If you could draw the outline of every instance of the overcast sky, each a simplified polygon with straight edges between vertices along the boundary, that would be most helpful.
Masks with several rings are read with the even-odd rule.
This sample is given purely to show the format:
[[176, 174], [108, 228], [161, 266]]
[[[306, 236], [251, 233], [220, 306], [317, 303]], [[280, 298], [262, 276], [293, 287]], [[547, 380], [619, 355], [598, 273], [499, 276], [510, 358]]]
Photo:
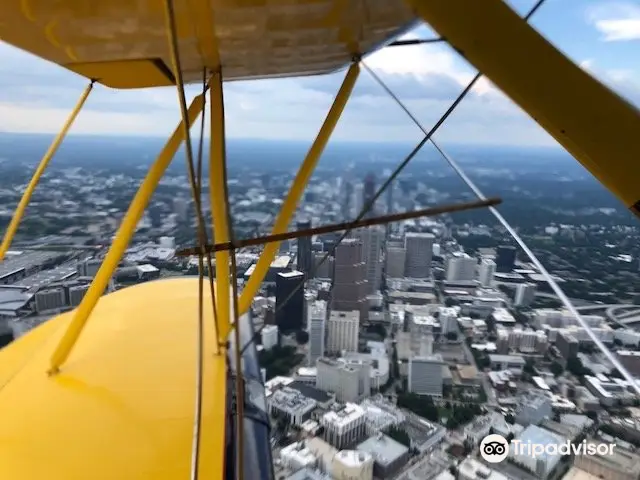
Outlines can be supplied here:
[[[574, 60], [635, 104], [640, 106], [640, 0], [548, 0], [531, 21], [535, 27]], [[229, 83], [225, 87], [228, 135], [232, 137], [302, 139], [313, 138], [344, 75], [341, 71], [331, 76]], [[21, 132], [57, 132], [85, 85], [84, 79], [0, 42], [0, 131]], [[423, 45], [383, 49], [370, 57], [367, 62], [414, 111], [428, 127], [440, 116], [475, 71], [446, 45]], [[167, 135], [177, 124], [179, 113], [175, 89], [151, 89], [132, 91], [114, 91], [98, 85], [72, 130], [76, 133], [138, 135]], [[507, 145], [554, 145], [553, 140], [488, 82], [481, 81], [439, 132], [439, 140], [457, 143]], [[419, 132], [380, 87], [363, 70], [353, 96], [335, 133], [335, 139], [401, 141], [419, 139]], [[434, 34], [425, 25], [409, 33], [408, 37], [429, 37]], [[522, 13], [534, 2], [529, 0], [511, 0], [513, 7]]]

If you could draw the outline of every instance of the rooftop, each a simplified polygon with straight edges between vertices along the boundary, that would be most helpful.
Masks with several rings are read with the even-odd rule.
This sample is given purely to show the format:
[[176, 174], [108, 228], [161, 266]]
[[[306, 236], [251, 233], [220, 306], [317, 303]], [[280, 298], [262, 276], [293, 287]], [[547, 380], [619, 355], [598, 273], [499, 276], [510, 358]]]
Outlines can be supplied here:
[[40, 251], [28, 251], [13, 255], [7, 255], [0, 264], [0, 278], [6, 275], [27, 267], [38, 266], [63, 255], [61, 252], [47, 251]]
[[462, 477], [471, 480], [508, 480], [508, 477], [492, 469], [480, 462], [468, 456], [463, 462], [458, 465], [458, 469]]
[[54, 268], [40, 271], [34, 274], [24, 278], [12, 284], [14, 285], [26, 287], [34, 291], [47, 286], [52, 283], [65, 280], [73, 276], [77, 275], [77, 264], [74, 262], [69, 262]]
[[365, 452], [371, 455], [376, 463], [386, 466], [391, 464], [404, 455], [408, 453], [408, 448], [390, 437], [381, 433], [380, 433], [372, 437], [371, 437], [359, 444], [356, 448], [358, 451]]
[[489, 354], [489, 358], [490, 362], [515, 364], [519, 365], [524, 366], [526, 362], [523, 357], [514, 355]]
[[330, 320], [344, 319], [351, 320], [359, 320], [360, 316], [360, 312], [358, 310], [346, 311], [332, 310], [330, 313]]
[[332, 396], [323, 391], [299, 381], [294, 381], [288, 385], [288, 388], [296, 390], [306, 397], [310, 398], [314, 400], [319, 403], [326, 403], [332, 400]]
[[336, 455], [340, 462], [347, 466], [352, 467], [356, 467], [365, 463], [371, 461], [372, 457], [369, 453], [360, 451], [350, 450], [342, 450]]
[[332, 424], [337, 427], [345, 426], [357, 419], [365, 415], [363, 408], [356, 404], [350, 403], [346, 403], [344, 407], [340, 410], [327, 412], [322, 418], [323, 424]]
[[[517, 439], [524, 444], [553, 445], [559, 445], [566, 442], [566, 438], [543, 428], [533, 425], [529, 425], [518, 435]], [[546, 470], [547, 472], [551, 471], [561, 458], [562, 454], [558, 453], [554, 454], [545, 451], [537, 457], [539, 460], [543, 460], [546, 465]], [[509, 456], [519, 456], [512, 450]], [[522, 455], [527, 456], [527, 451], [525, 450]]]
[[289, 272], [284, 272], [278, 273], [278, 275], [284, 278], [293, 278], [304, 277], [305, 273], [298, 271], [291, 271]]
[[269, 401], [272, 405], [277, 406], [281, 409], [296, 412], [308, 412], [316, 407], [316, 401], [305, 396], [297, 390], [288, 387], [284, 387], [281, 389], [273, 392], [269, 399]]
[[[287, 268], [291, 262], [291, 258], [287, 255], [281, 255], [283, 256], [279, 256], [274, 259], [270, 266], [272, 268]], [[300, 273], [302, 272], [297, 272]]]

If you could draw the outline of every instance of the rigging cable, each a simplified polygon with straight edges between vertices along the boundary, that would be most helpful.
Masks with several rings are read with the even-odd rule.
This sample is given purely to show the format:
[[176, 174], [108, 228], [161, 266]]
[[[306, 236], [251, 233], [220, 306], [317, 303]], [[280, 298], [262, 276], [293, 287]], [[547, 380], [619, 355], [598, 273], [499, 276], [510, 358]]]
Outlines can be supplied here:
[[[591, 328], [586, 322], [570, 300], [533, 252], [510, 224], [494, 206], [488, 206], [489, 210], [503, 226], [536, 266], [554, 292], [569, 311], [586, 331], [590, 338], [640, 395], [640, 386], [633, 377], [613, 354], [595, 334]], [[429, 139], [433, 145], [455, 172], [476, 196], [479, 200], [487, 200], [482, 192], [469, 178], [457, 162], [446, 153], [433, 138]], [[418, 128], [426, 133], [426, 129], [409, 110], [406, 106], [375, 73], [363, 61], [363, 66], [408, 115]], [[478, 74], [474, 80], [482, 75]]]
[[[451, 114], [459, 104], [466, 96], [483, 74], [477, 73], [434, 125], [428, 132], [424, 131], [425, 135], [421, 141], [415, 147], [396, 168], [382, 185], [363, 207], [355, 220], [356, 222], [362, 219], [370, 210], [381, 195], [398, 176], [415, 156], [430, 139]], [[311, 271], [313, 274], [331, 256], [334, 254], [336, 248], [344, 238], [348, 236], [352, 229], [348, 229], [343, 233], [334, 246], [325, 254], [321, 260]], [[538, 0], [524, 17], [525, 21], [529, 20], [543, 4], [546, 0]], [[290, 301], [300, 288], [304, 288], [304, 282], [291, 292], [285, 299], [281, 308], [276, 307], [276, 312], [282, 308]], [[243, 347], [243, 351], [248, 347], [253, 340], [253, 338]], [[259, 328], [257, 333], [260, 333], [264, 327], [264, 325]], [[363, 65], [367, 66], [361, 61]]]
[[[234, 248], [241, 248], [255, 246], [261, 246], [265, 244], [304, 237], [336, 232], [351, 229], [363, 228], [376, 225], [381, 225], [411, 219], [434, 216], [446, 213], [450, 213], [480, 208], [491, 205], [501, 204], [501, 198], [490, 198], [484, 201], [477, 201], [449, 204], [387, 215], [372, 217], [358, 221], [352, 221], [315, 227], [256, 237], [249, 237], [242, 240], [237, 240], [233, 245], [229, 242], [206, 245], [206, 252], [228, 251]], [[175, 255], [179, 257], [196, 255], [199, 251], [197, 247], [176, 251]]]
[[[164, 0], [166, 28], [168, 33], [168, 40], [180, 108], [183, 121], [187, 167], [188, 176], [196, 209], [198, 237], [201, 248], [200, 257], [204, 256], [203, 249], [207, 242], [206, 228], [201, 203], [200, 193], [201, 179], [196, 179], [194, 160], [190, 131], [191, 126], [188, 118], [185, 91], [180, 60], [174, 5], [172, 0]], [[192, 453], [190, 476], [190, 480], [197, 480], [199, 472], [200, 430], [202, 413], [203, 369], [203, 335], [204, 331], [203, 310], [203, 288], [199, 288], [197, 351], [195, 408], [194, 415]], [[203, 285], [203, 263], [199, 258], [199, 286]], [[207, 260], [209, 268], [209, 276], [212, 276], [211, 263], [211, 255], [207, 253]], [[215, 312], [215, 292], [211, 287], [211, 294]], [[205, 112], [203, 107], [202, 118], [203, 125]], [[202, 89], [206, 91], [207, 87], [206, 82]]]
[[[231, 279], [216, 279], [216, 281], [231, 281], [231, 290], [233, 315], [235, 328], [233, 329], [234, 339], [234, 347], [236, 404], [236, 466], [235, 477], [240, 480], [244, 479], [244, 416], [245, 384], [242, 369], [242, 361], [241, 336], [238, 305], [237, 267], [236, 256], [237, 250], [233, 228], [233, 218], [229, 201], [228, 176], [226, 146], [223, 134], [221, 147], [222, 151], [221, 160], [223, 194], [225, 201], [225, 207], [227, 219], [228, 236], [230, 245]], [[220, 100], [222, 131], [224, 132], [225, 124], [224, 98]], [[220, 77], [220, 94], [223, 98], [223, 92], [222, 69], [217, 72]]]

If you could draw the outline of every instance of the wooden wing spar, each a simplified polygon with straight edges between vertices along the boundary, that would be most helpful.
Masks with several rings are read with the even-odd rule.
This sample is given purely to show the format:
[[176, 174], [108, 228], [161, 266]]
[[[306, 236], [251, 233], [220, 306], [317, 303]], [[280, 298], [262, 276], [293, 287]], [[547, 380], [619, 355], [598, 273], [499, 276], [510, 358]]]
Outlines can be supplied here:
[[[0, 39], [87, 78], [89, 85], [33, 176], [0, 245], [0, 261], [5, 256], [36, 185], [96, 83], [119, 89], [177, 86], [183, 117], [138, 189], [99, 270], [79, 307], [42, 325], [0, 352], [0, 478], [21, 480], [150, 479], [273, 479], [264, 413], [246, 403], [243, 382], [257, 375], [255, 354], [240, 348], [239, 337], [252, 338], [248, 309], [278, 249], [278, 242], [293, 218], [303, 192], [358, 80], [361, 58], [386, 45], [420, 21], [425, 21], [531, 116], [630, 209], [640, 216], [639, 112], [560, 53], [501, 0], [4, 0], [0, 12]], [[240, 295], [235, 295], [234, 242], [230, 229], [225, 162], [224, 81], [330, 73], [347, 67], [345, 78], [319, 132], [300, 167], [252, 276]], [[209, 289], [194, 279], [166, 280], [134, 287], [102, 297], [164, 172], [182, 143], [187, 140], [187, 157], [193, 170], [189, 129], [203, 113], [206, 95], [210, 106], [209, 192], [215, 230], [199, 237], [199, 251], [215, 255], [216, 284]], [[201, 83], [206, 76], [205, 90], [188, 105], [184, 98], [184, 83]], [[200, 178], [189, 171], [194, 197], [199, 197]], [[239, 373], [240, 352], [247, 354]], [[215, 247], [204, 247], [208, 235]]]

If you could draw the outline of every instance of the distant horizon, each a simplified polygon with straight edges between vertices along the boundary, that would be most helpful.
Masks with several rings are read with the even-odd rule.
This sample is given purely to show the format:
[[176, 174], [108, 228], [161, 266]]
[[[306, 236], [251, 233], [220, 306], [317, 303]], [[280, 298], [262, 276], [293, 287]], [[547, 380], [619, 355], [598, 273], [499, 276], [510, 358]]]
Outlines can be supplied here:
[[[477, 144], [452, 142], [448, 141], [444, 145], [458, 149], [470, 148], [481, 149], [520, 150], [556, 152], [567, 153], [561, 145], [521, 145], [481, 143]], [[81, 133], [69, 133], [64, 140], [102, 140], [107, 139], [129, 140], [133, 141], [138, 140], [161, 141], [168, 139], [168, 135], [137, 135]], [[266, 138], [256, 137], [228, 137], [226, 141], [231, 142], [263, 143], [302, 145], [310, 146], [313, 139], [304, 140], [300, 139]], [[368, 140], [358, 140], [330, 139], [328, 147], [339, 145], [369, 145], [400, 146], [405, 147], [413, 143], [408, 141], [376, 139]], [[38, 137], [44, 139], [54, 139], [57, 134], [28, 132], [12, 132], [0, 131], [0, 137]], [[199, 140], [199, 136], [193, 132], [191, 138], [192, 142]], [[419, 136], [412, 145], [416, 145], [420, 140]], [[210, 139], [206, 135], [204, 139]]]

